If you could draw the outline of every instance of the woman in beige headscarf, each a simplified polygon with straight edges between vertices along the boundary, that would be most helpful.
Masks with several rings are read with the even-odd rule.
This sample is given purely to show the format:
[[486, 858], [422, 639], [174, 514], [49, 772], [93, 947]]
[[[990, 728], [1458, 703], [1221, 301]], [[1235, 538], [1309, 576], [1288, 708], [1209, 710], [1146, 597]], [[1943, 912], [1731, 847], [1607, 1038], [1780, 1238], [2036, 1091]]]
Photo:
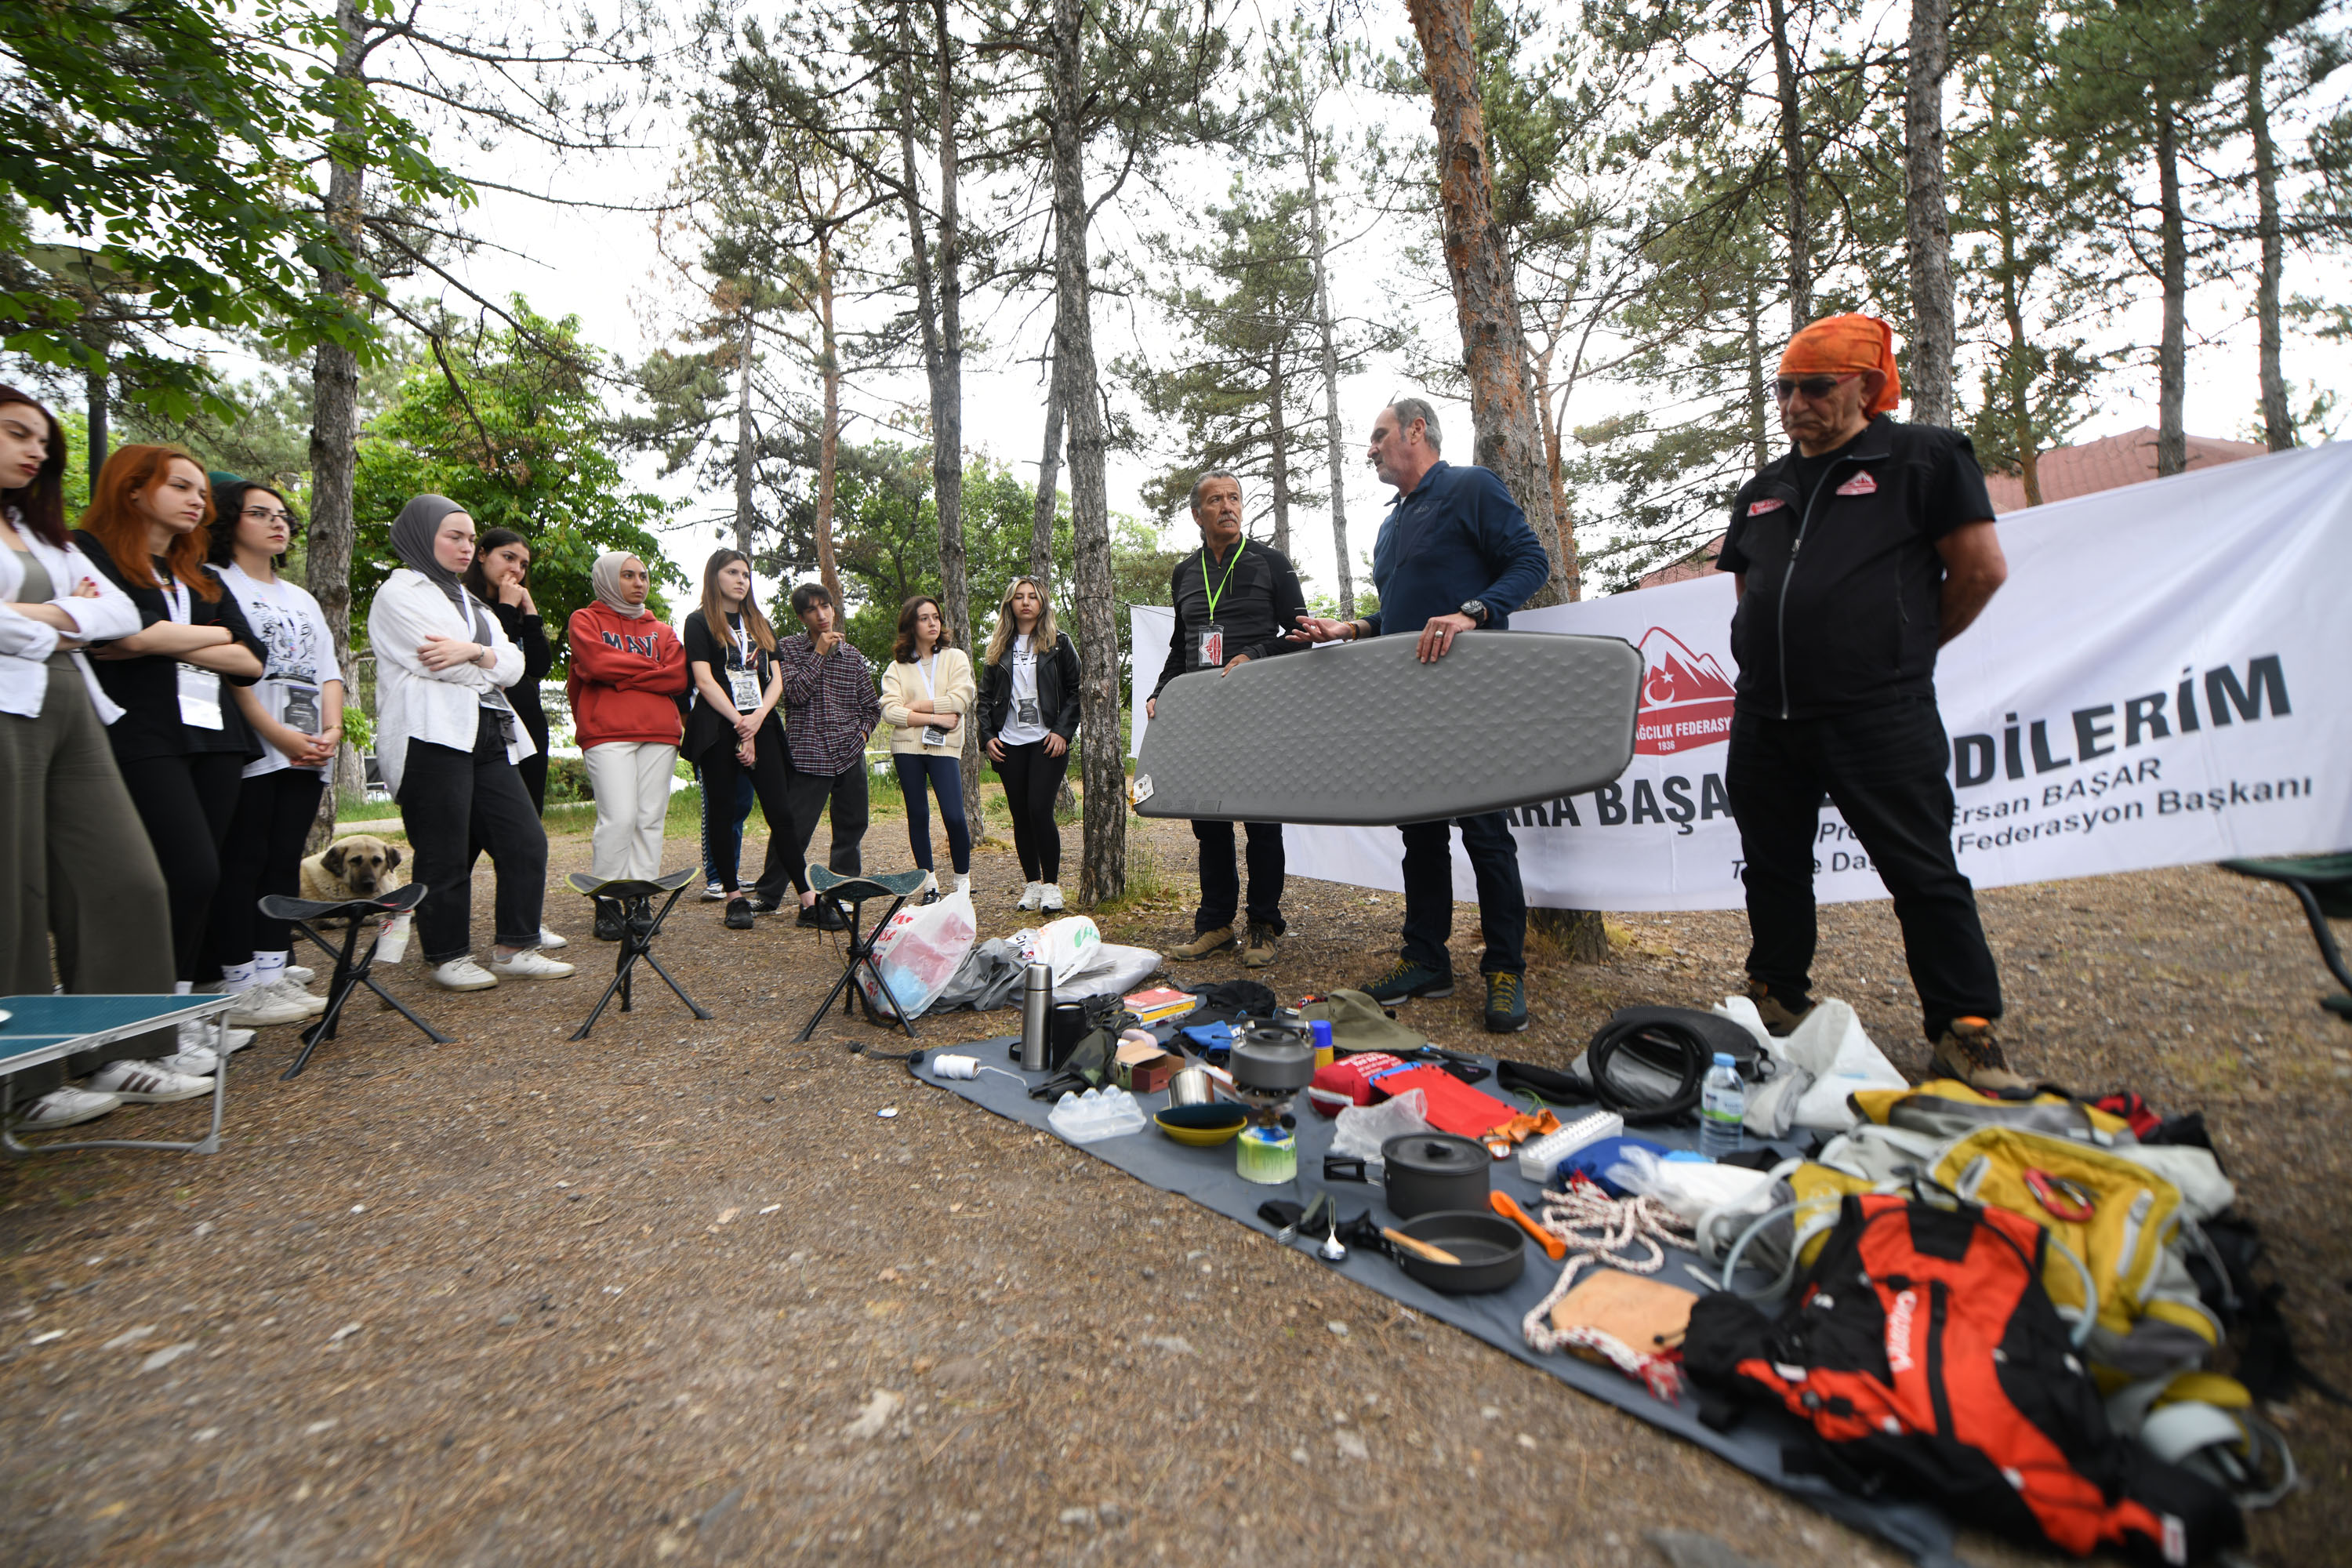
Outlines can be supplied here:
[[[575, 737], [583, 753], [598, 815], [593, 843], [592, 873], [600, 879], [651, 879], [662, 872], [663, 834], [682, 723], [677, 700], [687, 690], [688, 668], [678, 635], [649, 612], [650, 573], [640, 557], [608, 552], [596, 559], [591, 573], [595, 601], [572, 614], [569, 623], [570, 662], [567, 681]], [[615, 900], [599, 900], [595, 927], [598, 940], [619, 941], [624, 911]]]

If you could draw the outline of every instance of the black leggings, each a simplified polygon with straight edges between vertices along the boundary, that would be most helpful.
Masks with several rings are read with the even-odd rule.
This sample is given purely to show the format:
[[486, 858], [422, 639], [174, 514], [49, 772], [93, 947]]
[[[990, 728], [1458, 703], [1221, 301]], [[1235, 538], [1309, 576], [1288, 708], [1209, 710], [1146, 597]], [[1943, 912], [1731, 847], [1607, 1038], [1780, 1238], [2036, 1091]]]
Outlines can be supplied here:
[[415, 852], [413, 878], [429, 889], [415, 912], [425, 960], [436, 966], [470, 953], [470, 878], [478, 846], [491, 855], [496, 871], [494, 941], [500, 946], [520, 949], [539, 944], [548, 852], [544, 828], [508, 754], [497, 719], [485, 709], [472, 752], [416, 740], [408, 741], [399, 799], [404, 826]]
[[[784, 734], [781, 721], [772, 712], [754, 737], [754, 761], [749, 774], [767, 823], [768, 841], [762, 872], [753, 890], [761, 901], [774, 908], [782, 905], [787, 886], [804, 889], [807, 886], [801, 851], [807, 835], [796, 832], [787, 788]], [[698, 759], [707, 802], [717, 802], [721, 812], [731, 807], [743, 770], [737, 757], [737, 742], [731, 730]], [[738, 856], [723, 859], [717, 868], [721, 887], [731, 896], [738, 891]]]
[[287, 768], [245, 779], [222, 857], [219, 885], [210, 912], [206, 971], [250, 962], [255, 953], [287, 952], [290, 938], [289, 922], [260, 913], [257, 900], [268, 895], [299, 896], [301, 858], [323, 787], [323, 774], [310, 769]]
[[167, 889], [176, 979], [194, 983], [205, 951], [207, 920], [221, 877], [222, 848], [237, 808], [244, 756], [226, 752], [202, 752], [146, 758], [120, 765], [123, 783], [144, 826]]
[[994, 764], [1005, 789], [1018, 857], [1026, 881], [1058, 882], [1061, 846], [1053, 809], [1070, 762], [1067, 749], [1059, 756], [1048, 756], [1043, 741], [1018, 745], [1001, 743], [1004, 757]]

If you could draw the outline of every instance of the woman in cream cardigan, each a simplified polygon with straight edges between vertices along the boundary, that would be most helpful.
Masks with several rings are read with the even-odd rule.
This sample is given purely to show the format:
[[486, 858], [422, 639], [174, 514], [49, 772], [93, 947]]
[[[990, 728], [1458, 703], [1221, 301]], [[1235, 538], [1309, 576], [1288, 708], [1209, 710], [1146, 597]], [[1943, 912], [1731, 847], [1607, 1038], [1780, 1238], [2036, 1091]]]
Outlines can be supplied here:
[[[485, 989], [505, 979], [535, 980], [569, 977], [575, 967], [540, 953], [547, 852], [544, 828], [512, 763], [535, 750], [504, 692], [523, 674], [524, 658], [489, 609], [465, 590], [462, 575], [476, 552], [475, 523], [457, 503], [435, 494], [410, 500], [391, 526], [391, 544], [404, 566], [386, 578], [369, 609], [369, 637], [378, 669], [377, 757], [415, 850], [413, 878], [428, 888], [415, 919], [434, 983], [458, 992]], [[496, 869], [494, 953], [487, 971], [470, 956], [470, 873], [477, 846], [488, 851]]]
[[928, 875], [922, 902], [938, 900], [929, 816], [929, 793], [936, 791], [949, 839], [957, 892], [970, 892], [971, 838], [962, 797], [961, 765], [964, 725], [970, 721], [977, 690], [970, 658], [952, 645], [937, 599], [916, 595], [902, 605], [892, 658], [882, 679], [880, 704], [883, 721], [890, 727], [890, 751], [906, 805], [908, 833], [916, 862]]

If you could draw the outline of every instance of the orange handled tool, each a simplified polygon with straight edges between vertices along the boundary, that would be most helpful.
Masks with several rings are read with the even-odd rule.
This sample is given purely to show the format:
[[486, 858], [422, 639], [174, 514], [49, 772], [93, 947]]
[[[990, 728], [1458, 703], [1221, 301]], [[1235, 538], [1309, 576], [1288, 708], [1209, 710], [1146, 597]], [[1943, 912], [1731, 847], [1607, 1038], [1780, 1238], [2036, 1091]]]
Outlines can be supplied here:
[[1490, 1206], [1495, 1213], [1516, 1223], [1555, 1261], [1562, 1260], [1567, 1249], [1566, 1242], [1541, 1226], [1507, 1194], [1497, 1191], [1489, 1194]]

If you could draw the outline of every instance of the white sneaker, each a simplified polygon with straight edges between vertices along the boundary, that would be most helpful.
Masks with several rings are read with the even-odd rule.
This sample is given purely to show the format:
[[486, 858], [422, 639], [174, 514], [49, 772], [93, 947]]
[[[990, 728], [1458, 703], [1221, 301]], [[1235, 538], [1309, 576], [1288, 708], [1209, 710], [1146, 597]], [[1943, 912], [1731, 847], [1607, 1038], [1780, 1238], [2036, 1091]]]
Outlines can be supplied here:
[[213, 1091], [214, 1079], [170, 1070], [160, 1062], [125, 1058], [105, 1065], [86, 1080], [91, 1091], [113, 1095], [124, 1103], [166, 1103], [195, 1098]]
[[431, 980], [446, 990], [464, 992], [488, 989], [499, 984], [498, 977], [478, 965], [470, 956], [462, 956], [436, 966], [431, 972]]
[[206, 1019], [184, 1022], [177, 1027], [177, 1047], [184, 1051], [200, 1049], [209, 1053], [223, 1046], [229, 1054], [246, 1048], [256, 1037], [253, 1030], [245, 1028], [227, 1028], [219, 1032], [221, 1037], [217, 1039], [212, 1020]]
[[727, 900], [730, 896], [719, 881], [707, 881], [701, 895], [701, 901], [711, 902]]
[[122, 1098], [115, 1094], [61, 1087], [35, 1100], [14, 1124], [16, 1131], [35, 1131], [74, 1125], [92, 1121], [110, 1113], [123, 1103]]
[[539, 948], [547, 951], [560, 950], [568, 946], [568, 939], [542, 926], [539, 932]]
[[324, 1013], [328, 1005], [326, 999], [311, 994], [289, 979], [283, 979], [273, 984], [270, 989], [273, 994], [289, 1003], [304, 1008], [307, 1016], [315, 1016]]
[[289, 963], [283, 970], [283, 978], [298, 986], [308, 987], [316, 978], [316, 972], [310, 967]]
[[1043, 911], [1051, 913], [1063, 911], [1065, 906], [1063, 895], [1057, 884], [1049, 882], [1043, 884], [1039, 907]]
[[494, 959], [488, 967], [495, 976], [522, 980], [551, 980], [572, 976], [576, 971], [576, 966], [569, 963], [547, 958], [536, 950], [527, 949], [518, 952], [513, 958], [502, 961]]
[[1045, 884], [1031, 880], [1025, 884], [1024, 894], [1016, 903], [1016, 908], [1023, 910], [1034, 910], [1039, 908]]
[[184, 1045], [172, 1055], [155, 1059], [154, 1066], [168, 1071], [190, 1077], [209, 1079], [218, 1071], [218, 1059], [209, 1047]]
[[283, 995], [275, 988], [256, 985], [236, 994], [237, 1001], [226, 1011], [226, 1019], [231, 1026], [248, 1029], [307, 1021], [313, 1016], [311, 1009]]

